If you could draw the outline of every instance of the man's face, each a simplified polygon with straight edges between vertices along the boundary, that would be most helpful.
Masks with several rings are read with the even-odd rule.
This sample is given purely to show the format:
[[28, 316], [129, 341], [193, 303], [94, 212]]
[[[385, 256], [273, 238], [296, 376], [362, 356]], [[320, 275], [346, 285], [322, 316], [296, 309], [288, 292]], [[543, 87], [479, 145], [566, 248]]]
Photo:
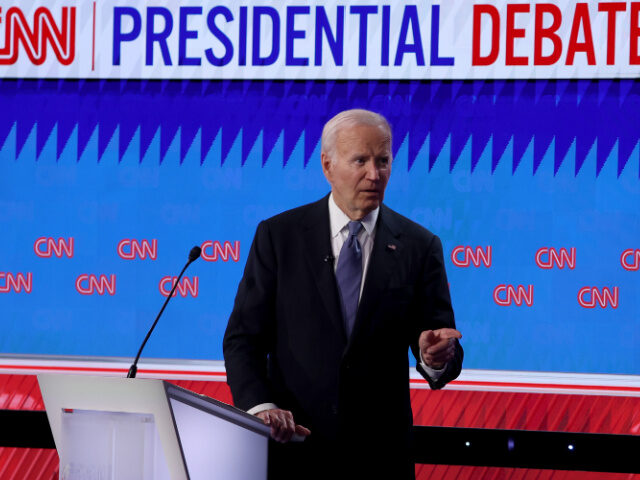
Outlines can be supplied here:
[[380, 205], [383, 200], [385, 190], [391, 170], [392, 155], [391, 150], [391, 140], [387, 132], [382, 127], [363, 124], [341, 128], [337, 133], [335, 147], [330, 155], [322, 153], [321, 159], [324, 174], [331, 185], [334, 199], [337, 205], [353, 220], [359, 220]]

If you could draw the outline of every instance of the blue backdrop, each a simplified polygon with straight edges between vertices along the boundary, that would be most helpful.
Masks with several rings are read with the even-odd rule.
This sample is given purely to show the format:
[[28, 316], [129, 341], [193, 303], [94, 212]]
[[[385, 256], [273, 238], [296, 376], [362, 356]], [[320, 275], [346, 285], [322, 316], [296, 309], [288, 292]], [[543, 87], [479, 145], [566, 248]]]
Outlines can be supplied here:
[[[191, 247], [209, 240], [240, 242], [240, 260], [197, 261], [186, 274], [198, 278], [198, 296], [174, 297], [144, 353], [149, 357], [222, 360], [221, 340], [257, 222], [285, 209], [315, 200], [329, 192], [319, 162], [319, 139], [323, 123], [339, 110], [363, 106], [387, 115], [394, 129], [394, 162], [385, 202], [442, 237], [458, 327], [464, 334], [466, 368], [640, 374], [640, 270], [622, 268], [621, 253], [628, 249], [640, 249], [640, 80], [441, 81], [420, 82], [334, 81], [136, 81], [10, 80], [0, 80], [0, 229], [0, 289], [10, 290], [0, 294], [0, 353], [133, 356], [163, 301], [158, 285], [162, 276], [178, 274]], [[534, 259], [540, 247], [576, 248], [575, 268], [540, 269]], [[157, 259], [124, 260], [117, 254], [117, 244], [124, 239], [157, 239]], [[491, 266], [454, 266], [450, 252], [459, 246], [492, 246]], [[502, 306], [494, 302], [494, 288], [503, 285], [533, 285], [533, 304]], [[116, 293], [81, 295], [75, 287], [79, 274], [116, 275]], [[41, 258], [33, 250], [39, 237], [74, 238], [74, 256]], [[618, 289], [618, 304], [586, 308], [578, 303], [578, 291], [584, 287]], [[31, 273], [31, 292], [12, 290], [6, 276]]]

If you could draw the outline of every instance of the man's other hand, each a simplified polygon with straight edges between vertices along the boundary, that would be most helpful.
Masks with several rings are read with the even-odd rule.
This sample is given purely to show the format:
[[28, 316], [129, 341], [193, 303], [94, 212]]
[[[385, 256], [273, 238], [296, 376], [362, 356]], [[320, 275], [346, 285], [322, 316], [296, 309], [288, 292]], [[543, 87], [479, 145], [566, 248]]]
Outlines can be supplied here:
[[430, 367], [437, 370], [442, 369], [448, 361], [452, 360], [455, 354], [455, 339], [459, 339], [463, 336], [459, 331], [451, 328], [443, 328], [435, 330], [427, 330], [422, 332], [419, 338], [419, 347], [424, 363]]
[[266, 425], [271, 427], [271, 437], [276, 441], [283, 443], [289, 442], [294, 434], [306, 437], [311, 433], [310, 430], [300, 425], [295, 424], [292, 413], [290, 411], [279, 409], [269, 409], [256, 413], [256, 414]]

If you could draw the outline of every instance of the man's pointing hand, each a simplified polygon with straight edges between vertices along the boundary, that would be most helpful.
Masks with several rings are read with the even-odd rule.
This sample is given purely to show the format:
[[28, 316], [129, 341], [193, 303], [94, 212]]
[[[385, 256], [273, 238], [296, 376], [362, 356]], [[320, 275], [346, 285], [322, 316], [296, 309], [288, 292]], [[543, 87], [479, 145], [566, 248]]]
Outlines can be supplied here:
[[443, 368], [448, 361], [452, 360], [455, 354], [455, 339], [459, 339], [463, 336], [458, 330], [450, 328], [442, 328], [435, 330], [427, 330], [422, 332], [419, 338], [419, 346], [422, 358], [426, 365], [437, 370]]

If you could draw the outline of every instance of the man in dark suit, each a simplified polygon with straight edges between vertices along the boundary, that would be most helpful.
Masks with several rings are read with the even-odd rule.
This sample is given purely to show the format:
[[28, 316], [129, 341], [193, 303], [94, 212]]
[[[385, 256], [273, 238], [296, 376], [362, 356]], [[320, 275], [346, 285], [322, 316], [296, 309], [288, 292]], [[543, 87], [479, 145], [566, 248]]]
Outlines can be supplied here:
[[[419, 371], [436, 390], [459, 375], [463, 355], [454, 321], [440, 240], [429, 231], [381, 204], [392, 165], [391, 130], [383, 116], [364, 110], [351, 110], [338, 114], [325, 125], [322, 136], [322, 168], [331, 186], [331, 194], [317, 202], [282, 213], [259, 224], [225, 335], [223, 347], [228, 381], [236, 405], [260, 417], [270, 428], [274, 442], [270, 450], [270, 478], [413, 478], [408, 348], [412, 350]], [[292, 438], [306, 438], [303, 443], [289, 442]]]

